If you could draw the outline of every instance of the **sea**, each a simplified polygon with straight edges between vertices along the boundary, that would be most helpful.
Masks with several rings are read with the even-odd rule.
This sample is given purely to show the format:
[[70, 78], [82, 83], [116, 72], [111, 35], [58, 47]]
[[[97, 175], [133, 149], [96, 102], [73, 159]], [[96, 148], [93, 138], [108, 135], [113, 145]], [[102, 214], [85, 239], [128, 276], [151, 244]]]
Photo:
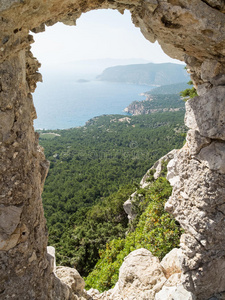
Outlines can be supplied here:
[[82, 126], [90, 119], [94, 117], [106, 114], [128, 114], [123, 111], [132, 101], [138, 101], [146, 99], [143, 93], [152, 89], [152, 86], [140, 85], [113, 82], [99, 81], [93, 78], [84, 81], [80, 75], [72, 76], [56, 76], [52, 75], [45, 78], [43, 83], [38, 83], [37, 89], [33, 95], [34, 103], [38, 117], [34, 122], [34, 126], [36, 130], [53, 129], [67, 129]]

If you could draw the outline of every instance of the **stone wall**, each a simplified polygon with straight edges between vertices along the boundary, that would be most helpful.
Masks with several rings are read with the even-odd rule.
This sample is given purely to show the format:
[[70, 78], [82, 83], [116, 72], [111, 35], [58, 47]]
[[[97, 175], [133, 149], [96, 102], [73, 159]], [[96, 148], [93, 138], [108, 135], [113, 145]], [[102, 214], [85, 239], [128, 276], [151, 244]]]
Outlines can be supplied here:
[[[223, 229], [225, 220], [225, 137], [225, 84], [222, 64], [214, 60], [205, 60], [201, 66], [200, 75], [199, 80], [204, 81], [198, 87], [198, 92], [200, 96], [186, 102], [186, 110], [185, 123], [190, 129], [187, 135], [187, 143], [180, 151], [176, 158], [168, 164], [169, 171], [168, 178], [173, 186], [173, 193], [166, 205], [166, 209], [173, 214], [180, 223], [186, 232], [181, 238], [181, 246], [184, 256], [182, 262], [187, 288], [194, 292], [201, 299], [207, 299], [216, 292], [225, 292], [225, 253], [224, 248], [225, 234]], [[222, 295], [224, 300], [225, 294]]]
[[48, 167], [42, 150], [38, 143], [38, 137], [33, 128], [33, 120], [36, 116], [31, 94], [35, 89], [37, 81], [42, 80], [38, 71], [39, 64], [30, 51], [30, 45], [33, 41], [30, 30], [36, 33], [45, 30], [45, 26], [50, 26], [60, 21], [73, 26], [77, 18], [84, 12], [99, 8], [110, 8], [119, 10], [122, 14], [125, 8], [131, 11], [134, 24], [139, 27], [144, 36], [151, 42], [158, 40], [165, 52], [172, 57], [186, 62], [199, 95], [187, 103], [186, 125], [190, 128], [186, 145], [169, 165], [170, 177], [174, 185], [173, 194], [166, 207], [178, 220], [186, 231], [181, 240], [181, 248], [183, 252], [182, 264], [186, 287], [196, 295], [197, 299], [207, 299], [214, 295], [220, 295], [225, 289], [225, 236], [224, 232], [225, 208], [225, 122], [224, 104], [225, 100], [225, 15], [225, 5], [223, 0], [63, 0], [0, 0], [0, 9], [0, 159], [0, 280], [0, 299], [76, 299], [53, 274], [49, 256], [47, 254], [47, 235], [41, 199], [41, 194]]

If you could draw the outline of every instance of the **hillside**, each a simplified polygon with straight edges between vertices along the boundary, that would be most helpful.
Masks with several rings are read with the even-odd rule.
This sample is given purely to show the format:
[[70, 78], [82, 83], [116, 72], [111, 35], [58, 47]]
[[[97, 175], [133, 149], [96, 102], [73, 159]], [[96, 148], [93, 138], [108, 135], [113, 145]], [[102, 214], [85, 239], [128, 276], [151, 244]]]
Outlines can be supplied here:
[[166, 85], [165, 85], [158, 87], [154, 88], [147, 92], [145, 92], [146, 95], [150, 94], [151, 95], [162, 95], [177, 94], [179, 95], [181, 91], [185, 90], [186, 89], [190, 88], [190, 85], [186, 82], [179, 82], [181, 83], [177, 83]]
[[174, 148], [180, 148], [183, 144], [185, 128], [183, 124], [184, 111], [176, 112], [159, 113], [152, 115], [136, 116], [132, 117], [115, 115], [97, 117], [89, 121], [86, 126], [67, 130], [58, 130], [50, 132], [40, 131], [40, 143], [45, 149], [46, 157], [51, 163], [43, 194], [43, 201], [49, 232], [49, 243], [56, 247], [57, 259], [58, 264], [70, 266], [75, 266], [82, 275], [87, 275], [93, 268], [99, 258], [99, 249], [104, 248], [105, 244], [115, 238], [124, 238], [128, 223], [127, 216], [123, 209], [123, 204], [138, 185], [142, 176], [155, 161]]
[[124, 111], [132, 115], [139, 115], [150, 114], [159, 112], [176, 111], [180, 111], [185, 109], [185, 104], [180, 94], [182, 90], [190, 89], [190, 85], [187, 83], [181, 82], [183, 83], [179, 83], [161, 86], [144, 93], [146, 99], [142, 101], [133, 101], [129, 106], [124, 109]]
[[129, 106], [124, 109], [124, 111], [132, 115], [138, 115], [151, 114], [159, 112], [165, 112], [180, 111], [180, 110], [184, 111], [185, 107], [185, 103], [184, 102], [178, 94], [159, 95], [144, 94], [146, 95], [146, 100], [140, 101], [133, 101]]
[[117, 66], [108, 68], [103, 71], [103, 73], [98, 76], [97, 79], [103, 81], [120, 82], [124, 82], [132, 84], [148, 85], [152, 86], [156, 86], [167, 85], [182, 82], [189, 82], [189, 76], [184, 68], [184, 65], [169, 63], [156, 64], [152, 63], [146, 64], [138, 64], [123, 66]]

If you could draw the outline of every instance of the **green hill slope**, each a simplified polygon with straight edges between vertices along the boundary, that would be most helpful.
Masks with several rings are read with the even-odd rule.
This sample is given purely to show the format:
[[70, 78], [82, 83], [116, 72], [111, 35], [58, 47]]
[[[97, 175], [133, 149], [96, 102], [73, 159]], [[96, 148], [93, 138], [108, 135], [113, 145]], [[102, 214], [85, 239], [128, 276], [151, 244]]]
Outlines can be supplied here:
[[153, 89], [148, 92], [145, 92], [145, 94], [156, 95], [166, 95], [175, 94], [180, 95], [180, 92], [188, 88], [190, 88], [190, 85], [186, 82], [179, 82], [181, 83], [177, 83], [166, 85], [161, 86]]
[[92, 269], [99, 258], [99, 249], [104, 248], [106, 243], [117, 237], [124, 238], [127, 227], [127, 217], [124, 212], [122, 204], [134, 190], [143, 175], [154, 162], [171, 150], [182, 146], [185, 129], [183, 124], [184, 112], [175, 112], [159, 113], [151, 115], [129, 117], [122, 115], [114, 115], [97, 117], [89, 121], [86, 126], [67, 130], [57, 130], [49, 134], [42, 131], [40, 135], [40, 143], [45, 149], [46, 157], [51, 163], [43, 194], [43, 201], [49, 232], [49, 244], [56, 247], [57, 259], [57, 264], [76, 267], [82, 275], [87, 275]]
[[138, 64], [132, 65], [111, 67], [104, 70], [102, 74], [97, 77], [98, 80], [105, 81], [120, 82], [124, 82], [133, 84], [148, 85], [154, 85], [158, 86], [172, 84], [181, 82], [185, 82], [189, 81], [189, 76], [185, 70], [183, 65], [170, 63], [165, 63], [159, 64], [149, 63], [147, 64]]

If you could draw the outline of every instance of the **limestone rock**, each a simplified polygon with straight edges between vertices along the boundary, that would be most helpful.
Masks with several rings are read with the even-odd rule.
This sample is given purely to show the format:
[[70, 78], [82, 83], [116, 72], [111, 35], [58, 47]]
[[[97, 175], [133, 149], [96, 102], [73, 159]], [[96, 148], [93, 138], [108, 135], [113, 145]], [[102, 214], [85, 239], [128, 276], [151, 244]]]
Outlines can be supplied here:
[[[173, 186], [173, 193], [165, 207], [173, 214], [186, 231], [181, 240], [182, 260], [182, 268], [185, 272], [184, 284], [199, 300], [203, 300], [225, 293], [225, 268], [224, 264], [225, 250], [224, 216], [225, 212], [224, 197], [225, 193], [224, 156], [224, 147], [218, 143], [224, 143], [225, 137], [225, 85], [225, 6], [222, 0], [189, 1], [185, 0], [117, 0], [113, 1], [95, 0], [90, 1], [66, 0], [62, 1], [56, 0], [41, 1], [1, 0], [0, 7], [0, 170], [0, 207], [13, 207], [22, 208], [21, 214], [9, 211], [9, 217], [15, 215], [15, 222], [9, 223], [9, 230], [1, 224], [5, 246], [0, 253], [0, 298], [5, 299], [21, 299], [56, 300], [77, 299], [67, 286], [54, 276], [47, 253], [47, 233], [42, 204], [41, 197], [47, 166], [44, 156], [38, 147], [38, 136], [34, 133], [33, 120], [36, 116], [31, 94], [35, 90], [36, 82], [42, 78], [38, 73], [39, 63], [31, 54], [29, 48], [34, 38], [28, 33], [33, 29], [37, 32], [60, 21], [72, 25], [81, 14], [94, 9], [116, 9], [122, 12], [127, 8], [132, 13], [132, 20], [148, 40], [153, 42], [157, 40], [167, 54], [174, 58], [186, 61], [196, 87], [203, 85], [198, 89], [200, 96], [188, 101], [186, 107], [186, 125], [195, 132], [187, 144], [168, 165], [168, 178]], [[121, 275], [122, 281], [116, 288], [124, 287], [125, 294], [120, 296], [118, 292], [113, 299], [151, 299], [156, 291], [149, 289], [141, 281], [151, 283], [151, 279], [140, 274], [142, 263], [137, 268], [138, 276], [134, 275], [136, 266], [132, 267], [131, 278], [123, 271]], [[165, 287], [168, 298], [171, 290], [184, 299], [178, 287]], [[129, 293], [129, 286], [132, 282], [139, 284]], [[206, 145], [202, 138], [211, 139], [212, 145]], [[163, 281], [153, 274], [161, 287]], [[147, 260], [152, 263], [151, 255], [144, 255]], [[137, 257], [134, 261], [138, 264], [142, 260]], [[156, 268], [157, 274], [161, 274], [161, 269]], [[210, 159], [210, 150], [213, 154]]]
[[212, 87], [213, 86], [209, 83], [204, 83], [202, 84], [201, 84], [196, 87], [197, 91], [197, 94], [200, 96], [202, 96], [209, 91]]
[[60, 267], [56, 267], [56, 274], [58, 278], [68, 286], [70, 287], [74, 294], [82, 294], [83, 290], [85, 286], [85, 282], [76, 269], [71, 268], [67, 267], [59, 266]]
[[0, 234], [1, 236], [6, 238], [8, 237], [14, 232], [18, 225], [20, 221], [21, 211], [22, 213], [22, 209], [21, 207], [11, 206], [0, 205]]
[[129, 222], [133, 221], [136, 216], [135, 212], [133, 210], [133, 206], [132, 202], [133, 202], [136, 195], [136, 192], [132, 194], [128, 200], [124, 202], [123, 206], [124, 210], [128, 216], [128, 218]]
[[[188, 154], [188, 148], [183, 148], [178, 154], [176, 161], [174, 176], [179, 178], [179, 183], [175, 183], [172, 195], [167, 202], [166, 207], [175, 217], [185, 230], [186, 232], [181, 238], [182, 261], [181, 262], [182, 268], [185, 272], [185, 284], [186, 288], [191, 290], [199, 299], [208, 299], [216, 290], [223, 291], [225, 287], [223, 283], [225, 279], [223, 259], [225, 252], [223, 248], [223, 242], [225, 238], [223, 229], [224, 215], [224, 208], [225, 176], [220, 174], [217, 170], [212, 170], [203, 162], [199, 160], [191, 158]], [[209, 277], [214, 278], [211, 282]], [[192, 177], [187, 175], [192, 173]]]
[[[163, 169], [165, 169], [165, 163], [167, 163], [174, 158], [178, 150], [174, 149], [165, 155], [156, 162], [155, 163], [146, 173], [142, 179], [140, 183], [140, 187], [143, 188], [147, 187], [151, 182], [149, 181], [148, 180], [152, 173], [153, 173], [154, 178], [155, 180], [161, 176], [162, 176]], [[141, 201], [143, 196], [141, 194], [139, 195], [135, 192], [134, 192], [127, 201], [124, 202], [123, 207], [128, 216], [129, 222], [131, 222], [135, 219], [136, 215], [134, 208], [134, 202], [138, 199], [139, 203]]]
[[183, 283], [183, 274], [181, 273], [175, 273], [171, 275], [167, 280], [164, 285], [164, 286], [169, 287], [173, 287]]
[[195, 130], [189, 130], [187, 134], [186, 140], [187, 142], [187, 147], [188, 145], [190, 155], [195, 155], [199, 153], [201, 149], [210, 144], [211, 140], [208, 138], [201, 136], [199, 132]]
[[170, 183], [171, 186], [174, 186], [179, 184], [180, 180], [178, 172], [176, 168], [177, 160], [178, 158], [176, 154], [173, 159], [168, 163], [167, 168], [167, 179]]
[[50, 263], [50, 267], [52, 271], [52, 272], [56, 273], [56, 261], [55, 252], [55, 248], [51, 246], [49, 246], [47, 247], [48, 259]]
[[197, 156], [196, 156], [198, 160], [199, 160], [204, 164], [211, 170], [214, 170], [219, 172], [223, 174], [225, 174], [225, 143], [217, 142], [213, 142], [208, 146], [203, 148]]
[[209, 5], [213, 7], [221, 10], [224, 11], [225, 7], [225, 4], [223, 0], [206, 0], [205, 2], [209, 4]]
[[208, 138], [215, 139], [220, 139], [225, 140], [225, 112], [224, 108], [225, 104], [225, 96], [224, 98], [225, 90], [225, 86], [219, 86], [213, 88], [208, 92], [202, 96], [191, 99], [186, 102], [186, 111], [185, 122], [188, 127], [199, 132], [201, 136]]
[[97, 297], [97, 300], [100, 295], [100, 292], [96, 289], [91, 288], [91, 290], [90, 288], [87, 292], [88, 296], [89, 294], [91, 298], [96, 299]]
[[156, 162], [154, 164], [146, 173], [142, 179], [140, 183], [141, 188], [144, 188], [149, 185], [149, 182], [147, 180], [149, 177], [149, 173], [152, 169], [154, 172], [154, 179], [158, 179], [160, 177], [163, 170], [163, 163], [167, 163], [171, 160], [173, 159], [176, 154], [178, 150], [174, 149], [162, 157]]
[[20, 0], [1, 0], [0, 7], [0, 12], [8, 9], [13, 5], [18, 3], [22, 3], [21, 2]]
[[162, 287], [166, 280], [161, 266], [158, 259], [152, 255], [150, 251], [142, 248], [134, 251], [129, 254], [124, 260], [119, 272], [119, 279], [115, 287], [111, 292], [109, 299], [125, 299], [129, 300], [134, 299], [154, 299], [155, 293], [159, 291]]
[[163, 268], [166, 278], [168, 278], [172, 275], [176, 273], [180, 273], [182, 272], [181, 268], [180, 257], [182, 254], [181, 255], [181, 250], [177, 248], [173, 248], [162, 260], [161, 263], [160, 263]]
[[16, 246], [21, 236], [21, 230], [18, 226], [20, 219], [22, 208], [14, 206], [8, 206], [0, 205], [0, 250], [3, 251], [8, 250]]
[[201, 79], [202, 77], [203, 81], [208, 82], [210, 81], [221, 73], [222, 73], [221, 64], [216, 60], [206, 60], [202, 63], [201, 70]]
[[189, 292], [180, 284], [181, 285], [170, 287], [164, 286], [161, 291], [156, 294], [155, 296], [155, 300], [192, 300], [196, 300], [196, 298], [193, 294]]

